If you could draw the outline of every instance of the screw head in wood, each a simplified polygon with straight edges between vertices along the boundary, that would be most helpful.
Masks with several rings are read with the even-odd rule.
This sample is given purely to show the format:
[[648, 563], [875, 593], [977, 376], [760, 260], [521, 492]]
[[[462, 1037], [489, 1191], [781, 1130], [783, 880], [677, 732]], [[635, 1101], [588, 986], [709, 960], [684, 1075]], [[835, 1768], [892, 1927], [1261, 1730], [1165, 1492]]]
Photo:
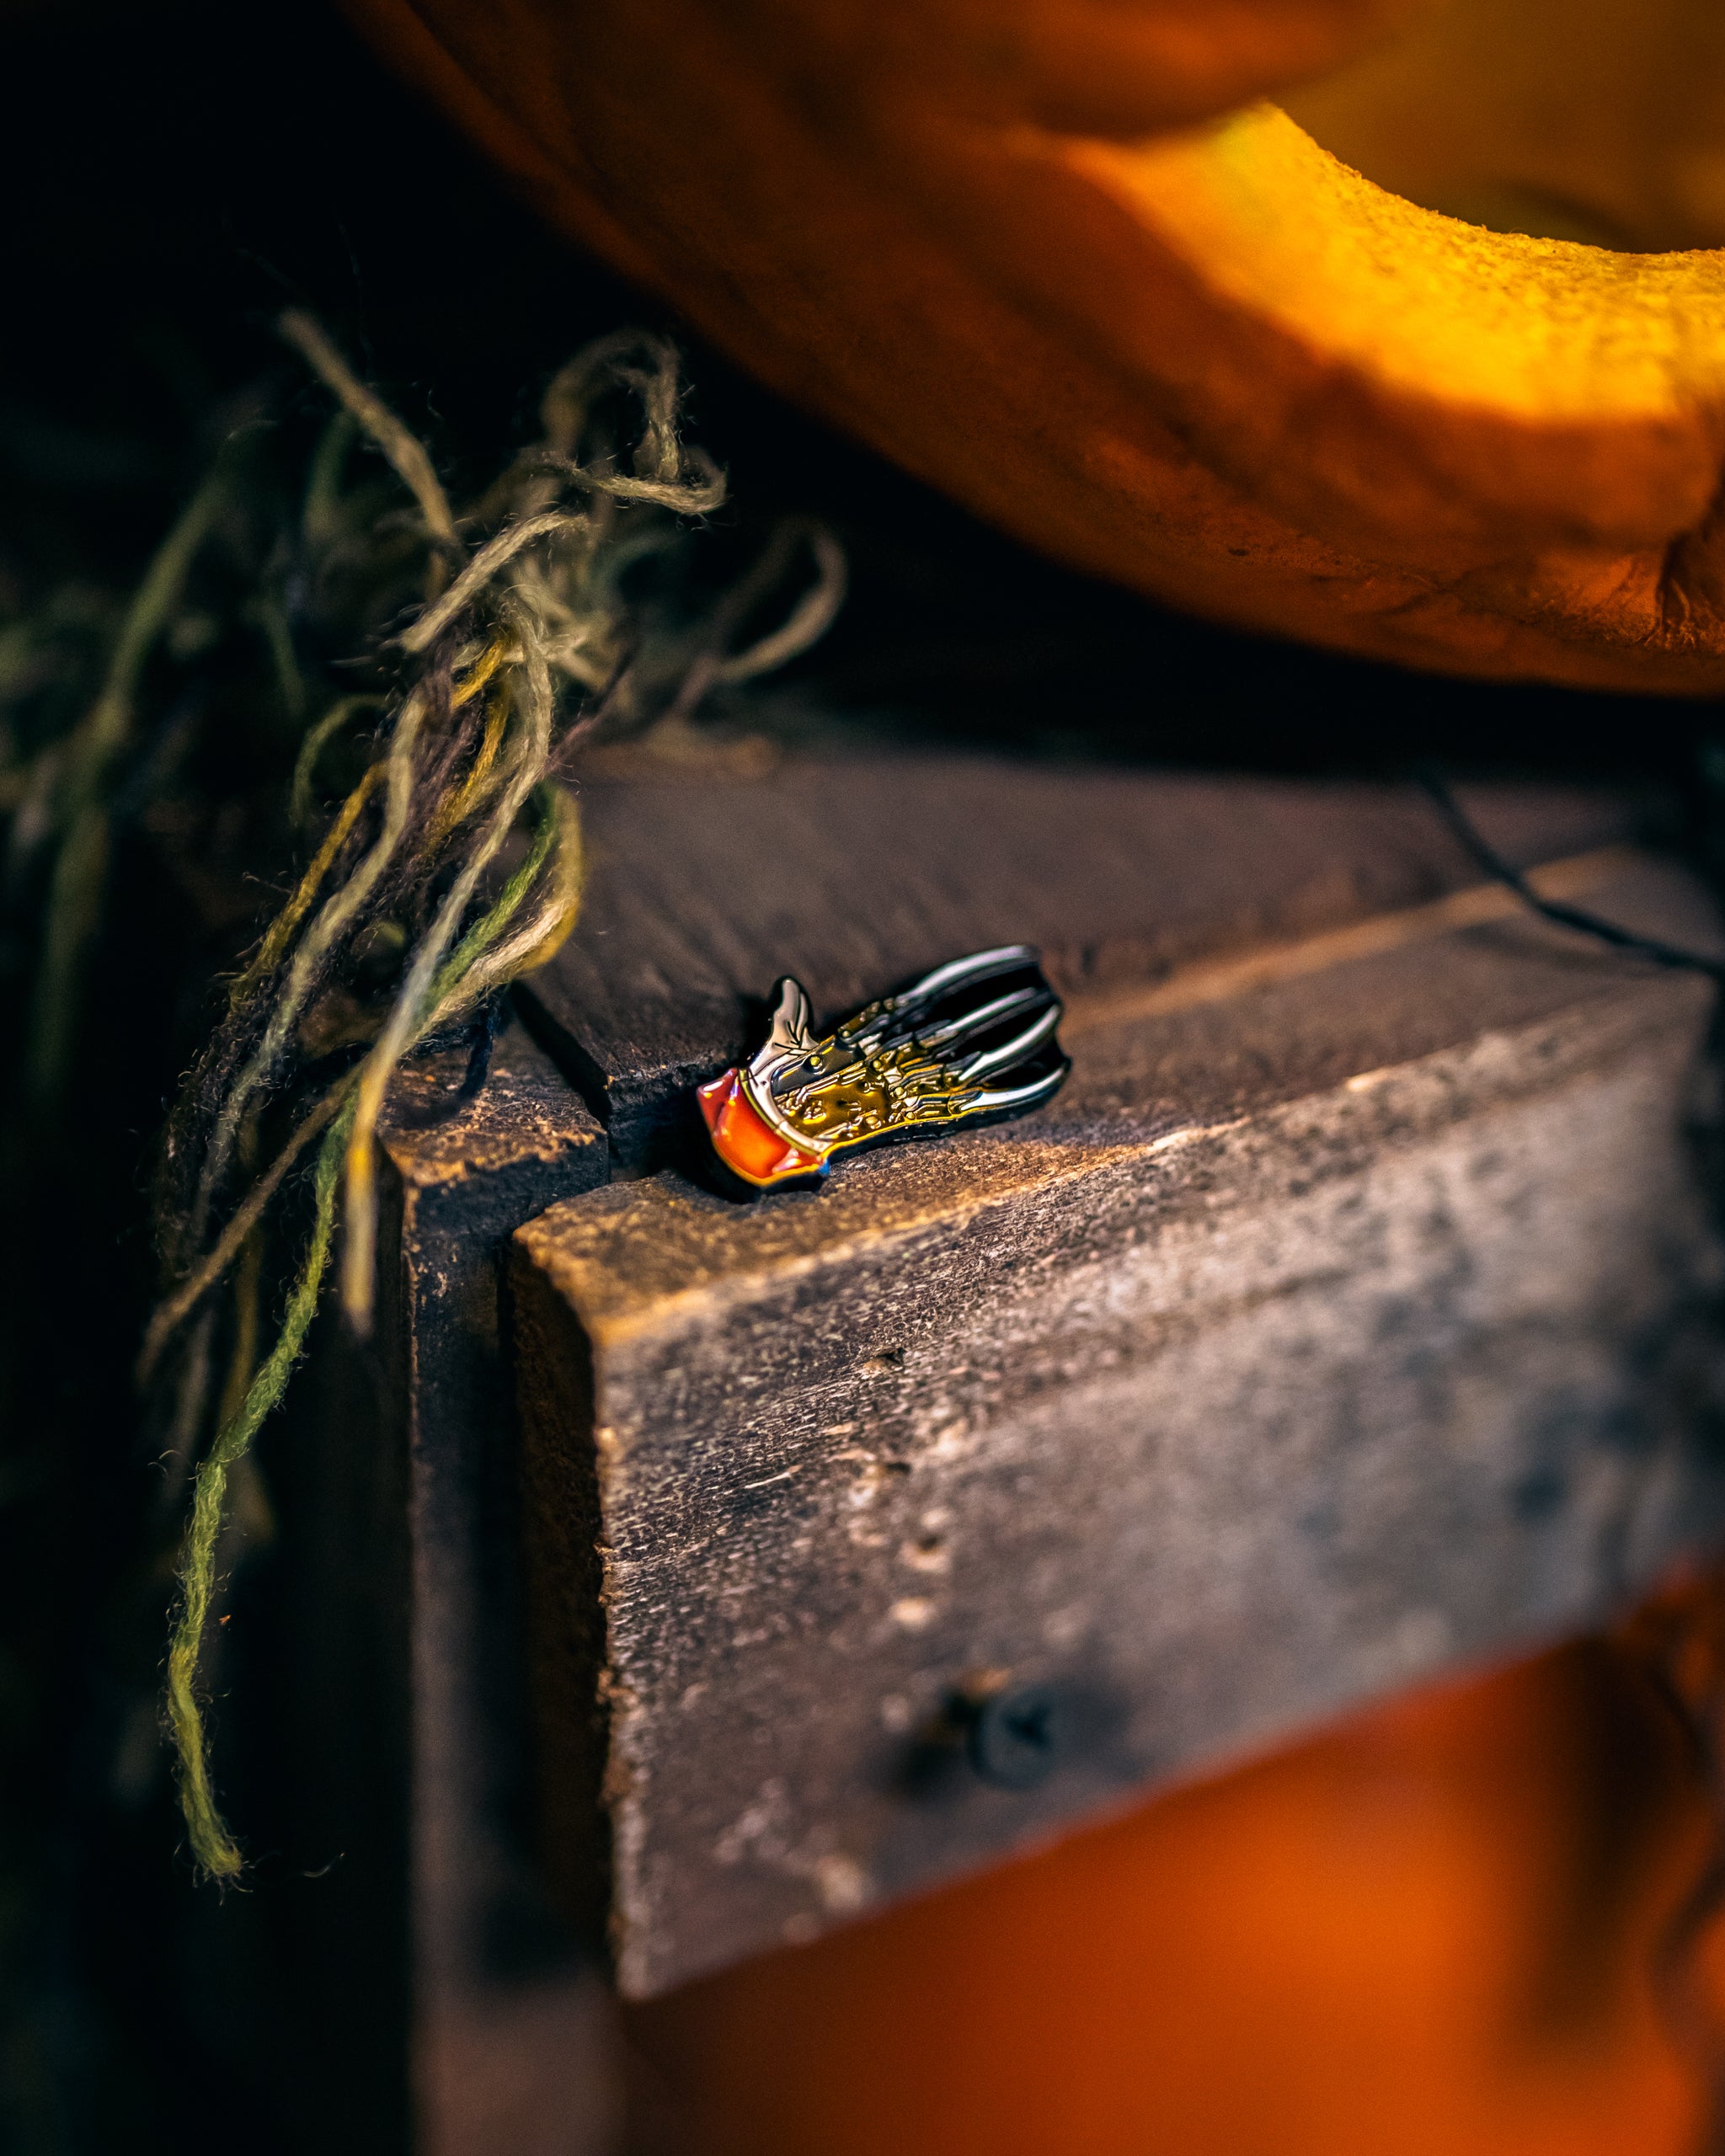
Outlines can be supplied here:
[[969, 1722], [966, 1741], [969, 1761], [980, 1778], [996, 1787], [1025, 1791], [1043, 1783], [1060, 1762], [1062, 1735], [1057, 1699], [1051, 1687], [1034, 1684], [994, 1694], [975, 1705]]

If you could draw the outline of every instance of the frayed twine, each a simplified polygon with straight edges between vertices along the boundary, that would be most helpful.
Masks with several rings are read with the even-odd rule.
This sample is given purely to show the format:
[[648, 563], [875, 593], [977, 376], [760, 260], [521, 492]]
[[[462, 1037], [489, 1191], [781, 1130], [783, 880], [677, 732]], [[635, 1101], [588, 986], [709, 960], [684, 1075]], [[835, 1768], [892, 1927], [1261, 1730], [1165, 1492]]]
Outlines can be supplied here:
[[[558, 949], [578, 915], [584, 871], [577, 806], [555, 777], [573, 750], [606, 724], [690, 713], [710, 690], [782, 665], [823, 633], [843, 599], [844, 558], [826, 533], [800, 525], [782, 531], [754, 571], [694, 630], [654, 640], [622, 595], [623, 572], [724, 499], [726, 478], [708, 457], [681, 442], [676, 358], [664, 341], [628, 332], [589, 348], [553, 379], [541, 408], [544, 433], [467, 512], [454, 512], [425, 446], [350, 370], [318, 324], [294, 311], [280, 326], [341, 408], [313, 462], [298, 536], [313, 578], [321, 560], [367, 542], [341, 478], [352, 442], [368, 437], [411, 494], [423, 597], [412, 619], [382, 645], [398, 670], [392, 687], [339, 698], [303, 734], [290, 801], [297, 825], [314, 822], [319, 767], [370, 731], [371, 756], [329, 818], [303, 874], [228, 990], [226, 1011], [189, 1078], [169, 1123], [158, 1214], [170, 1283], [146, 1331], [140, 1374], [152, 1380], [176, 1356], [186, 1457], [208, 1392], [211, 1294], [239, 1267], [234, 1351], [215, 1433], [195, 1466], [167, 1671], [167, 1711], [191, 1853], [205, 1875], [232, 1883], [245, 1865], [214, 1795], [199, 1684], [231, 1477], [285, 1391], [333, 1265], [347, 1321], [362, 1337], [371, 1330], [376, 1292], [378, 1121], [403, 1059], [480, 1029], [489, 1043], [499, 991]], [[253, 1372], [265, 1216], [314, 1146], [311, 1215], [279, 1332]], [[733, 641], [807, 552], [815, 574], [781, 625], [740, 650]], [[152, 582], [179, 584], [213, 510], [200, 494], [172, 536]], [[595, 431], [595, 413], [621, 392], [633, 400], [640, 427], [626, 469]], [[525, 815], [531, 833], [500, 884], [491, 880]], [[142, 660], [120, 654], [112, 696], [123, 702]], [[391, 976], [382, 995], [366, 992], [367, 965], [382, 953]], [[370, 527], [399, 546], [400, 510]], [[282, 631], [283, 668], [297, 681], [290, 634]]]

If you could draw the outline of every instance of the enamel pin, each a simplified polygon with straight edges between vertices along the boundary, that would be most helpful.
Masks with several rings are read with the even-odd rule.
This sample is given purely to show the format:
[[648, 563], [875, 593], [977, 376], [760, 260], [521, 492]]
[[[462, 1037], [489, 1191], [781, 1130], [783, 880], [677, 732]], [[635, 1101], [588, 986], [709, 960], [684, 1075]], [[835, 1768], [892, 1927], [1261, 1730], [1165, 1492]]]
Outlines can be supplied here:
[[793, 978], [782, 979], [769, 1037], [755, 1058], [698, 1089], [697, 1099], [719, 1161], [756, 1190], [772, 1190], [822, 1179], [839, 1153], [1022, 1113], [1052, 1098], [1071, 1067], [1055, 1038], [1062, 1009], [1029, 946], [1016, 945], [981, 952], [941, 966], [899, 994], [874, 1001], [817, 1040], [808, 995]]

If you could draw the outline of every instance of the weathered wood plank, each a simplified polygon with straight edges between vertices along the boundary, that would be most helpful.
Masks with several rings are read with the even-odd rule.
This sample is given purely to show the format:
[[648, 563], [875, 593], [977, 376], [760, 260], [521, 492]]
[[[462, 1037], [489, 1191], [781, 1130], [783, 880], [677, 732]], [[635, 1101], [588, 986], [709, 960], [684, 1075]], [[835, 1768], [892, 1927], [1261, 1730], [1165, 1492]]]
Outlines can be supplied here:
[[[323, 1312], [270, 1450], [270, 1481], [283, 1556], [277, 1587], [283, 1685], [270, 1757], [289, 1838], [254, 1849], [278, 1879], [311, 1873], [310, 1890], [261, 1894], [286, 1980], [301, 1988], [319, 2062], [312, 2085], [349, 2097], [370, 2147], [462, 2156], [498, 2145], [475, 2125], [476, 2091], [449, 2064], [472, 2049], [469, 2031], [494, 2027], [510, 1999], [541, 1996], [548, 1975], [579, 1998], [575, 1945], [551, 1914], [526, 1844], [525, 1689], [519, 1673], [517, 1452], [499, 1305], [508, 1236], [533, 1212], [604, 1180], [604, 1134], [548, 1059], [516, 1025], [500, 1038], [489, 1083], [474, 1100], [458, 1099], [466, 1055], [440, 1056], [400, 1075], [381, 1133], [378, 1327], [370, 1342], [357, 1342], [334, 1309]], [[537, 1908], [537, 1932], [563, 1967], [527, 1968]]]
[[[1070, 996], [1143, 985], [1196, 961], [1414, 905], [1477, 877], [1417, 789], [1016, 764], [985, 757], [908, 754], [791, 760], [750, 776], [728, 765], [588, 782], [582, 800], [592, 873], [574, 938], [523, 988], [528, 1017], [606, 1126], [615, 1161], [627, 1171], [664, 1164], [688, 1089], [739, 1058], [777, 974], [794, 972], [825, 1011], [841, 1011], [962, 951], [1020, 940], [1039, 944], [1055, 984]], [[1598, 792], [1497, 786], [1468, 797], [1492, 841], [1522, 865], [1578, 852], [1636, 833], [1647, 806]]]
[[398, 1081], [383, 1134], [393, 1257], [378, 1341], [393, 1438], [404, 1456], [410, 1643], [410, 1881], [406, 1900], [412, 1934], [414, 2092], [425, 2146], [448, 2156], [495, 2147], [497, 2080], [471, 2070], [480, 2040], [494, 2057], [521, 2022], [561, 2015], [560, 2057], [571, 2073], [595, 2073], [594, 1977], [549, 1909], [526, 1845], [528, 1767], [520, 1623], [518, 1470], [512, 1402], [499, 1312], [501, 1256], [515, 1228], [547, 1206], [604, 1182], [610, 1166], [603, 1131], [556, 1068], [517, 1026], [499, 1041], [487, 1084], [473, 1101], [454, 1103], [463, 1058], [409, 1069]]
[[[1164, 955], [1074, 1004], [1069, 1088], [1029, 1123], [857, 1161], [827, 1189], [731, 1207], [667, 1171], [558, 1205], [518, 1235], [519, 1353], [547, 1598], [540, 1703], [554, 1761], [553, 1836], [572, 1874], [593, 1861], [583, 1822], [605, 1777], [620, 1980], [642, 1993], [973, 1865], [1380, 1689], [1591, 1622], [1719, 1526], [1722, 1492], [1709, 1437], [1717, 1253], [1690, 1144], [1712, 994], [1519, 917], [1447, 931], [1441, 919], [1315, 971], [1145, 1001]], [[1711, 932], [1705, 903], [1670, 870], [1621, 867], [1593, 902], [1680, 935]], [[1034, 1787], [1002, 1787], [998, 1715], [966, 1742], [984, 1700], [1028, 1694], [1056, 1740]], [[1430, 861], [1359, 883], [1347, 871], [1291, 918], [1306, 928], [1430, 892]], [[1247, 929], [1207, 930], [1194, 915], [1183, 953], [1238, 949]], [[1287, 928], [1285, 903], [1242, 899], [1230, 921]], [[955, 917], [984, 922], [948, 848]], [[1567, 844], [1610, 834], [1570, 803]], [[1358, 859], [1332, 826], [1309, 858]], [[1268, 887], [1285, 893], [1281, 852], [1261, 862]], [[724, 963], [768, 969], [753, 942]], [[1376, 835], [1381, 796], [1354, 808]]]

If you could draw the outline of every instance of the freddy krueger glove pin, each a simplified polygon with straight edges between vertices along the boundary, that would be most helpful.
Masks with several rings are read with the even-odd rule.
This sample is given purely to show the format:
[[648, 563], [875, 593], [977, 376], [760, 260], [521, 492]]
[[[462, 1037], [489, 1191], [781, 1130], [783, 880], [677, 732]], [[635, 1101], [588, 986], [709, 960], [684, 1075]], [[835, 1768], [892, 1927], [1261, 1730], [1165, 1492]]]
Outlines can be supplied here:
[[941, 966], [897, 995], [875, 1001], [816, 1040], [809, 997], [796, 979], [782, 979], [768, 1039], [753, 1059], [698, 1089], [697, 1098], [718, 1160], [737, 1178], [756, 1191], [819, 1182], [838, 1153], [1022, 1113], [1050, 1099], [1071, 1067], [1055, 1038], [1062, 1009], [1029, 946], [1016, 945], [978, 953]]

